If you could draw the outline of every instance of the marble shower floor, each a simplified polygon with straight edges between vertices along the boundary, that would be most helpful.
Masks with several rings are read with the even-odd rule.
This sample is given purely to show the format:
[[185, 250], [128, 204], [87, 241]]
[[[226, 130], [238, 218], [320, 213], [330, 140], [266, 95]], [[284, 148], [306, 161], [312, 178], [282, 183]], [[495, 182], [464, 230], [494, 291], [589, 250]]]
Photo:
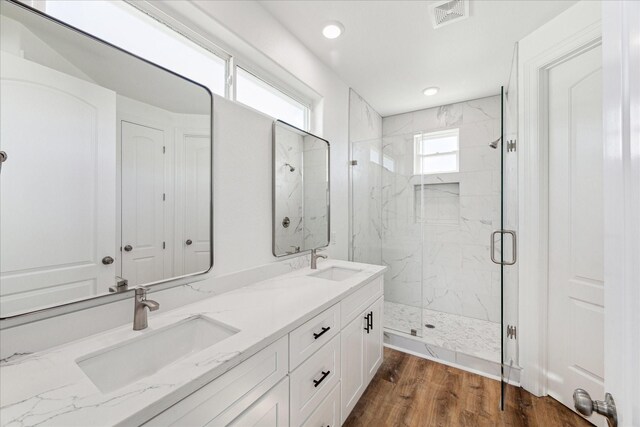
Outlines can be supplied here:
[[[386, 328], [410, 334], [411, 329], [416, 329], [418, 333], [422, 330], [422, 337], [416, 337], [428, 344], [477, 357], [494, 362], [500, 363], [501, 357], [500, 324], [493, 322], [482, 320], [426, 309], [422, 309], [422, 329], [420, 324], [420, 308], [388, 301], [384, 301], [384, 319]], [[425, 324], [436, 326], [433, 328], [426, 328]]]

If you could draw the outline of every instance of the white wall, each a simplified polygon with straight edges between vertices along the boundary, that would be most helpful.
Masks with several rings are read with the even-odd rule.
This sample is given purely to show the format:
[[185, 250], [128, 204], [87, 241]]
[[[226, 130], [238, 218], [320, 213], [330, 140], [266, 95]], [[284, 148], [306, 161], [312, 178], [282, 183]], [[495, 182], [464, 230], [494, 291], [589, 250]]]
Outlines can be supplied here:
[[349, 156], [348, 129], [349, 87], [328, 67], [310, 51], [256, 1], [220, 1], [212, 2], [199, 0], [192, 2], [165, 2], [153, 5], [195, 28], [234, 53], [240, 63], [247, 62], [254, 68], [271, 70], [276, 63], [281, 75], [288, 74], [293, 86], [301, 82], [318, 96], [314, 99], [311, 132], [328, 140], [331, 144], [331, 244], [328, 254], [333, 258], [348, 259], [348, 172], [347, 165]]

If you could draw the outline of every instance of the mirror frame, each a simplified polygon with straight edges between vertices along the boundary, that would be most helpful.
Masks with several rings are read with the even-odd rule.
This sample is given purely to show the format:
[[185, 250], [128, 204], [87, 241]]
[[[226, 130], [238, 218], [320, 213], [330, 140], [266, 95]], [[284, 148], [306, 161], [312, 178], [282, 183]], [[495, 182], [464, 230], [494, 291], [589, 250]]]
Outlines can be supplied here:
[[304, 249], [299, 252], [290, 254], [276, 254], [276, 230], [278, 222], [276, 216], [276, 169], [275, 165], [276, 151], [276, 129], [279, 124], [283, 124], [296, 130], [301, 133], [318, 139], [327, 143], [327, 174], [328, 178], [327, 185], [327, 244], [314, 249], [325, 248], [330, 245], [331, 227], [331, 200], [330, 202], [331, 191], [330, 142], [327, 140], [279, 119], [273, 121], [272, 130], [272, 157], [271, 161], [272, 171], [272, 255], [279, 258], [286, 257], [295, 257], [309, 253], [312, 249]]
[[208, 269], [204, 271], [170, 278], [133, 287], [123, 292], [111, 293], [73, 300], [61, 304], [46, 306], [8, 316], [0, 316], [0, 330], [7, 329], [15, 326], [90, 308], [126, 299], [133, 298], [135, 288], [140, 286], [151, 287], [150, 291], [154, 292], [195, 282], [194, 277], [206, 275], [214, 268], [214, 213], [213, 209], [214, 191], [214, 127], [213, 123], [214, 117], [214, 96], [209, 88], [201, 84], [164, 67], [139, 56], [40, 11], [17, 0], [0, 0], [21, 8], [74, 32], [137, 59], [195, 85], [206, 91], [210, 98], [210, 120], [209, 124], [211, 152], [210, 165], [210, 181], [211, 195], [209, 203], [210, 223], [210, 264]]

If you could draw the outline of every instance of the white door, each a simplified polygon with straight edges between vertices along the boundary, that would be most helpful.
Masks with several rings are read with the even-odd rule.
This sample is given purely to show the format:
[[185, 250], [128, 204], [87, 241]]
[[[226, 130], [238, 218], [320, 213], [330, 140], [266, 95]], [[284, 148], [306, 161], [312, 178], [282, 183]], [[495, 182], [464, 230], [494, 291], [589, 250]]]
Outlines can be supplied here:
[[210, 139], [208, 135], [196, 134], [184, 134], [183, 140], [185, 156], [185, 192], [183, 248], [184, 252], [184, 274], [207, 271], [210, 266], [210, 241], [211, 229], [210, 216], [211, 192], [211, 162]]
[[365, 365], [366, 385], [372, 380], [383, 361], [383, 326], [382, 322], [383, 318], [383, 299], [382, 297], [369, 307], [365, 314], [369, 314], [370, 318], [370, 327], [365, 336]]
[[153, 282], [164, 279], [164, 256], [166, 245], [164, 238], [164, 132], [150, 127], [124, 121], [121, 126], [122, 156], [122, 251], [122, 277], [128, 280], [130, 286]]
[[[551, 69], [549, 73], [549, 298], [548, 394], [573, 409], [573, 392], [577, 387], [588, 391], [594, 399], [602, 399], [604, 395], [604, 264], [602, 93], [602, 55], [600, 46], [596, 46]], [[590, 421], [605, 425], [604, 417], [592, 417]]]
[[115, 93], [85, 81], [3, 52], [1, 58], [0, 148], [9, 154], [0, 174], [1, 286], [2, 316], [17, 312], [108, 292], [108, 287], [114, 284], [115, 264], [103, 264], [102, 259], [107, 256], [114, 257], [115, 228], [116, 112]]

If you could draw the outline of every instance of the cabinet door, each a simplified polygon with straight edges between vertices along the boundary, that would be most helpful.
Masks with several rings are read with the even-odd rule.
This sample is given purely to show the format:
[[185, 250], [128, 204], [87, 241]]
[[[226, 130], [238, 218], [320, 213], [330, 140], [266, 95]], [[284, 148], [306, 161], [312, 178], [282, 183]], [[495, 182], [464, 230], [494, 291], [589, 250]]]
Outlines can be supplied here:
[[[231, 422], [227, 426], [244, 427], [289, 427], [289, 379], [286, 378], [277, 385]], [[209, 425], [219, 425], [216, 420]]]
[[368, 314], [371, 318], [371, 326], [368, 332], [365, 331], [365, 374], [366, 386], [371, 381], [381, 364], [383, 359], [383, 299], [379, 298], [375, 303], [370, 306], [364, 314], [365, 318]]
[[342, 374], [341, 387], [341, 409], [342, 417], [341, 421], [343, 424], [349, 414], [366, 388], [365, 365], [365, 332], [366, 321], [362, 315], [358, 316], [341, 331], [341, 370]]
[[341, 409], [340, 407], [341, 403], [340, 398], [340, 384], [337, 384], [331, 392], [306, 421], [302, 425], [302, 427], [338, 427], [341, 425], [340, 414]]

